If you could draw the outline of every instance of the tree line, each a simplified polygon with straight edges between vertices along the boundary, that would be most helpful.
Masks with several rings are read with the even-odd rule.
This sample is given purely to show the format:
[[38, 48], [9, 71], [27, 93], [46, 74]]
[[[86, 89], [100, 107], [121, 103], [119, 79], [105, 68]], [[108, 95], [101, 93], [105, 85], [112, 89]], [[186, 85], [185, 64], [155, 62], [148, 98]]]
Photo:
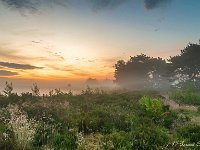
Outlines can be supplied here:
[[130, 58], [127, 62], [123, 60], [119, 60], [115, 65], [115, 71], [114, 75], [115, 79], [115, 82], [123, 87], [133, 89], [143, 89], [147, 88], [154, 89], [167, 89], [171, 87], [176, 88], [182, 88], [187, 85], [191, 85], [196, 89], [200, 89], [200, 44], [189, 43], [185, 48], [180, 51], [181, 53], [175, 56], [170, 56], [170, 58], [166, 60], [160, 57], [156, 58], [151, 57], [144, 54], [141, 54]]

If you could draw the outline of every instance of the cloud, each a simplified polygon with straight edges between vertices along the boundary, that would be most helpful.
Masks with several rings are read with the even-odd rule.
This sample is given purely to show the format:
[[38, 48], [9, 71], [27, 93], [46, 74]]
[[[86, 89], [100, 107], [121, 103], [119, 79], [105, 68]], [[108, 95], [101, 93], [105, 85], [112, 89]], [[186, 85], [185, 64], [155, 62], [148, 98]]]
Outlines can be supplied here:
[[59, 66], [51, 65], [47, 64], [46, 66], [54, 70], [63, 71], [70, 72], [76, 70], [76, 68], [72, 65]]
[[94, 9], [99, 9], [112, 8], [116, 7], [130, 0], [91, 0], [91, 1], [93, 5]]
[[67, 72], [76, 76], [89, 76], [90, 74], [91, 73], [81, 68], [77, 68], [79, 67], [72, 65], [58, 66], [60, 67], [52, 65], [47, 65], [47, 67], [48, 67], [55, 70], [60, 71]]
[[1, 0], [3, 4], [4, 4], [8, 7], [14, 9], [21, 9], [19, 10], [25, 9], [33, 11], [36, 11], [38, 6], [38, 2], [40, 1], [36, 0]]
[[0, 70], [0, 76], [11, 76], [18, 75], [18, 73], [16, 72], [8, 71], [4, 70]]
[[59, 5], [66, 6], [67, 2], [71, 0], [0, 0], [3, 4], [9, 8], [21, 10], [28, 10], [32, 12], [34, 12], [38, 11], [41, 7], [42, 5], [51, 6], [55, 4]]
[[[19, 58], [18, 54], [17, 56], [18, 51], [14, 50], [10, 50], [6, 48], [7, 49], [3, 48], [0, 47], [0, 54], [1, 58], [4, 58], [9, 59], [7, 58], [14, 59]], [[21, 57], [20, 58], [21, 60]]]
[[150, 10], [167, 4], [172, 0], [144, 0], [144, 7], [148, 10]]
[[35, 41], [31, 41], [31, 42], [36, 44], [40, 44], [42, 42]]
[[[108, 9], [117, 7], [118, 6], [129, 1], [136, 1], [134, 0], [91, 0], [95, 9], [103, 9], [108, 8]], [[154, 9], [158, 7], [163, 6], [167, 4], [171, 1], [173, 0], [140, 0], [143, 1], [144, 5], [145, 8], [149, 10]]]
[[25, 70], [34, 69], [42, 69], [42, 67], [38, 67], [26, 64], [20, 64], [14, 63], [4, 62], [0, 62], [0, 66], [1, 66], [14, 69], [21, 69]]
[[92, 75], [90, 73], [81, 71], [82, 72], [75, 71], [77, 72], [72, 72], [73, 75], [78, 76], [83, 76], [81, 77], [86, 76]]
[[[45, 61], [49, 61], [50, 62], [59, 60], [63, 60], [65, 58], [61, 58], [61, 55], [59, 58], [54, 56], [55, 57], [43, 56], [35, 57], [26, 55], [22, 55], [24, 54], [22, 53], [18, 50], [12, 50], [11, 48], [7, 47], [1, 47], [0, 45], [0, 57], [1, 61], [7, 61], [11, 62], [16, 61], [21, 61], [23, 60], [24, 62], [28, 62], [29, 65], [29, 62]], [[0, 44], [1, 46], [1, 41]], [[39, 42], [38, 44], [40, 44]]]
[[[40, 6], [45, 6], [50, 7], [54, 5], [58, 5], [66, 7], [69, 3], [72, 4], [73, 4], [74, 0], [0, 0], [1, 2], [9, 8], [21, 10], [28, 10], [32, 12], [38, 11], [39, 10], [43, 8]], [[121, 5], [129, 1], [136, 1], [134, 0], [86, 0], [83, 2], [92, 4], [92, 8], [95, 10], [110, 9], [112, 9]], [[144, 7], [149, 10], [159, 7], [168, 3], [173, 0], [140, 0], [144, 2]]]
[[50, 56], [57, 58], [60, 60], [65, 60], [65, 59], [61, 54], [61, 52], [53, 52], [49, 50], [45, 51], [48, 53], [49, 53]]

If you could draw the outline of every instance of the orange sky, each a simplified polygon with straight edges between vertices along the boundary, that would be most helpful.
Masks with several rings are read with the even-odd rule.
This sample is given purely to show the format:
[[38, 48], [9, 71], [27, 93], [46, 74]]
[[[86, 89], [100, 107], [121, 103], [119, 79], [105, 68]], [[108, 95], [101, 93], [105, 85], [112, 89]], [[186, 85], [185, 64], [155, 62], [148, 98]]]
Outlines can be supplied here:
[[[100, 79], [108, 78], [113, 80], [114, 68], [114, 64], [120, 59], [128, 60], [130, 56], [134, 56], [143, 53], [155, 57], [169, 58], [169, 57], [177, 54], [189, 41], [193, 42], [199, 38], [200, 30], [190, 30], [199, 28], [199, 22], [194, 25], [194, 21], [186, 22], [177, 11], [178, 2], [174, 2], [172, 6], [166, 2], [161, 5], [147, 4], [145, 0], [143, 2], [131, 0], [123, 3], [109, 3], [106, 5], [101, 5], [101, 3], [96, 3], [92, 4], [85, 1], [72, 0], [66, 7], [55, 4], [49, 4], [45, 2], [38, 6], [37, 11], [34, 11], [29, 7], [20, 1], [13, 3], [0, 2], [0, 16], [1, 20], [0, 25], [0, 77], [4, 77], [16, 79], [32, 79], [55, 80], [84, 80], [90, 77]], [[179, 5], [180, 12], [186, 5]], [[192, 20], [190, 16], [194, 16], [194, 14], [187, 13], [188, 17]]]

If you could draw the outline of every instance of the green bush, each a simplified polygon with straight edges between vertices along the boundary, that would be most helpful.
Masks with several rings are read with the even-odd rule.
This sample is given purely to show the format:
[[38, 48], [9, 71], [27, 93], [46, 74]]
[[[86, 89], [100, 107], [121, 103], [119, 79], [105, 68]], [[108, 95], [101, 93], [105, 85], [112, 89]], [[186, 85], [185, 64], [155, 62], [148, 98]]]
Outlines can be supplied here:
[[16, 93], [12, 93], [8, 96], [10, 97], [4, 96], [0, 96], [0, 108], [3, 108], [4, 106], [4, 108], [8, 106], [10, 104], [18, 104], [20, 101], [20, 95], [19, 97]]
[[170, 98], [178, 102], [179, 103], [181, 103], [193, 105], [200, 105], [200, 96], [196, 94], [192, 87], [190, 86], [185, 87], [183, 90], [173, 92], [170, 96]]
[[161, 149], [167, 145], [170, 141], [170, 137], [166, 129], [160, 127], [156, 127], [155, 125], [153, 126], [142, 126], [138, 128], [134, 131], [133, 130], [131, 134], [132, 144], [132, 149], [137, 150], [157, 150]]
[[56, 133], [52, 139], [51, 142], [51, 146], [56, 149], [62, 149], [71, 150], [75, 150], [77, 147], [77, 138], [75, 134], [73, 133], [67, 132], [63, 132], [65, 133]]
[[200, 140], [200, 125], [192, 124], [188, 124], [190, 125], [187, 125], [181, 128], [177, 129], [177, 132], [180, 137], [184, 138], [190, 142], [193, 143], [198, 143]]
[[173, 125], [173, 124], [177, 118], [178, 118], [176, 113], [170, 111], [165, 113], [164, 112], [164, 117], [163, 126], [166, 128], [171, 129]]
[[149, 113], [153, 114], [154, 115], [160, 115], [162, 112], [162, 104], [160, 100], [158, 99], [153, 99], [147, 96], [143, 96], [140, 100], [139, 102], [143, 109]]
[[44, 123], [40, 123], [37, 128], [36, 132], [33, 139], [32, 145], [35, 147], [40, 147], [48, 144], [50, 140], [53, 136], [54, 134], [55, 126]]
[[161, 102], [160, 99], [153, 99], [147, 96], [143, 96], [139, 101], [140, 104], [142, 108], [145, 112], [145, 115], [151, 117], [154, 121], [158, 122], [162, 120], [163, 118], [163, 107]]
[[56, 149], [67, 149], [72, 150], [76, 148], [77, 146], [76, 140], [77, 142], [77, 140], [75, 132], [69, 132], [67, 126], [62, 124], [57, 124], [53, 122], [45, 123], [46, 122], [41, 122], [38, 126], [32, 143], [33, 147], [38, 148], [47, 145]]
[[200, 112], [200, 106], [199, 106], [197, 111]]
[[82, 113], [80, 116], [79, 122], [78, 123], [79, 131], [86, 133], [97, 132], [107, 133], [111, 133], [113, 129], [117, 129], [125, 131], [129, 130], [130, 126], [128, 121], [126, 120], [126, 116], [123, 114], [119, 114], [116, 112], [112, 112], [112, 110], [111, 110], [96, 108], [96, 109], [90, 112], [86, 113]]
[[3, 150], [14, 150], [14, 147], [16, 147], [15, 144], [12, 131], [8, 130], [10, 129], [5, 125], [6, 124], [0, 123], [0, 149]]
[[130, 138], [131, 140], [130, 135], [130, 134], [123, 131], [113, 131], [111, 134], [107, 135], [104, 136], [103, 141], [103, 147], [105, 150], [109, 150], [113, 149], [118, 150], [131, 150], [132, 148], [132, 144]]
[[103, 139], [103, 148], [106, 150], [113, 150], [111, 149], [118, 150], [158, 150], [163, 148], [167, 146], [168, 142], [169, 144], [171, 140], [171, 138], [169, 135], [167, 130], [163, 128], [159, 127], [151, 126], [143, 126], [136, 128], [134, 131], [128, 132], [119, 131], [115, 131], [108, 135], [105, 135]]

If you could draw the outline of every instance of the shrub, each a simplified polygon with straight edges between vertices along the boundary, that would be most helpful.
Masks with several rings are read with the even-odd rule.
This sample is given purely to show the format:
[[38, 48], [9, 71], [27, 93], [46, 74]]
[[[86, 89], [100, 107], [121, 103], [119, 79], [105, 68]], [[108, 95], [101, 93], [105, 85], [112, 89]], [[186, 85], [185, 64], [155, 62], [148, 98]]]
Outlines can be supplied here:
[[114, 118], [105, 110], [103, 111], [99, 110], [95, 110], [89, 113], [86, 113], [82, 114], [81, 119], [79, 121], [79, 131], [86, 133], [97, 132], [110, 133], [112, 130], [114, 126]]
[[157, 122], [158, 120], [159, 122], [161, 118], [162, 120], [163, 109], [161, 101], [158, 99], [153, 99], [147, 96], [143, 96], [139, 101], [140, 104], [142, 108], [145, 112], [146, 115], [152, 117], [153, 120]]
[[193, 105], [200, 105], [200, 96], [196, 94], [194, 90], [193, 90], [191, 86], [187, 86], [187, 87], [180, 91], [176, 91], [171, 94], [170, 97], [172, 99], [180, 103], [183, 103]]
[[3, 96], [0, 96], [0, 108], [4, 108], [8, 106], [11, 102], [10, 101], [7, 97]]
[[37, 127], [36, 130], [36, 132], [33, 139], [32, 144], [35, 147], [40, 147], [48, 144], [48, 143], [53, 136], [53, 135], [55, 131], [55, 126], [47, 124], [43, 122], [42, 123], [40, 122]]
[[197, 110], [199, 113], [200, 111], [200, 105]]
[[134, 132], [133, 130], [131, 134], [132, 144], [132, 149], [141, 150], [154, 150], [161, 149], [166, 146], [169, 142], [170, 141], [170, 137], [167, 131], [167, 130], [164, 129], [159, 127], [153, 126], [144, 126], [137, 128]]
[[73, 150], [77, 148], [77, 138], [75, 134], [73, 133], [67, 132], [63, 132], [65, 133], [56, 133], [53, 137], [51, 141], [51, 146], [56, 149], [64, 149]]
[[153, 99], [149, 97], [145, 96], [141, 98], [139, 102], [140, 102], [140, 104], [143, 108], [144, 110], [148, 112], [156, 115], [157, 114], [163, 113], [162, 112], [162, 105], [160, 100], [158, 99]]
[[6, 86], [4, 89], [4, 91], [3, 91], [6, 96], [8, 97], [12, 94], [13, 88], [12, 81], [10, 84], [6, 81], [5, 87]]
[[15, 146], [14, 144], [15, 144], [13, 140], [13, 134], [11, 130], [3, 123], [0, 123], [0, 149], [5, 150], [13, 150]]
[[32, 95], [36, 97], [40, 96], [40, 90], [37, 84], [35, 83], [34, 82], [32, 89], [31, 87]]
[[163, 125], [165, 127], [169, 129], [173, 127], [175, 120], [177, 120], [178, 117], [176, 113], [170, 111], [165, 113], [166, 114], [164, 118]]
[[102, 141], [103, 141], [103, 148], [106, 150], [113, 150], [111, 149], [120, 150], [133, 150], [131, 149], [140, 150], [151, 150], [156, 149], [154, 150], [161, 149], [167, 146], [167, 145], [171, 140], [171, 139], [167, 131], [163, 128], [152, 126], [142, 126], [135, 129], [135, 130], [130, 132], [118, 131], [113, 131], [111, 134], [105, 135]]
[[32, 145], [34, 148], [38, 148], [42, 147], [47, 146], [51, 148], [58, 149], [67, 149], [72, 150], [76, 148], [77, 146], [77, 140], [76, 131], [69, 131], [67, 125], [65, 124], [60, 123], [52, 118], [43, 116], [40, 122], [37, 127], [35, 135], [33, 139]]
[[183, 126], [189, 123], [191, 120], [188, 116], [182, 113], [178, 113], [180, 114], [177, 114], [176, 118], [173, 123], [172, 126], [174, 128], [178, 128]]
[[14, 105], [9, 105], [7, 108], [8, 112], [10, 113], [10, 117], [8, 121], [8, 125], [13, 132], [14, 136], [14, 139], [16, 143], [20, 150], [21, 149], [25, 149], [30, 146], [30, 144], [33, 139], [35, 133], [35, 129], [37, 125], [36, 121], [32, 119], [28, 119], [28, 117], [26, 113], [19, 109], [17, 105], [13, 106]]
[[21, 100], [23, 101], [32, 100], [33, 98], [33, 97], [32, 93], [28, 92], [24, 92], [22, 93], [21, 94]]
[[131, 150], [132, 148], [132, 144], [130, 138], [131, 140], [129, 133], [127, 133], [123, 131], [113, 131], [111, 134], [107, 135], [104, 136], [102, 142], [103, 140], [103, 148], [106, 150], [110, 149], [121, 150]]
[[183, 127], [178, 129], [177, 128], [177, 132], [179, 136], [184, 138], [190, 142], [193, 143], [198, 143], [200, 139], [200, 125], [192, 124], [190, 124]]

